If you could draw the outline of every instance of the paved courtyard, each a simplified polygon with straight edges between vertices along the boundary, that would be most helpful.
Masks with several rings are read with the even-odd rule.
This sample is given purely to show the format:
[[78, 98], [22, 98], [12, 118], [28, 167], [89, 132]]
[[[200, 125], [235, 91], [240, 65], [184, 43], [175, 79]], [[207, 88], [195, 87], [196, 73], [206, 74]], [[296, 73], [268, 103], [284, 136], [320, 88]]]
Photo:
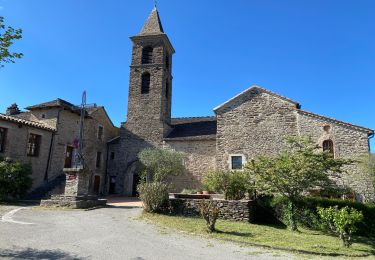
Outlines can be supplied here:
[[90, 210], [49, 210], [36, 207], [0, 206], [0, 259], [132, 259], [136, 260], [149, 259], [213, 259], [217, 260], [224, 259], [290, 259], [290, 255], [258, 248], [241, 247], [230, 243], [196, 237], [159, 228], [138, 219], [142, 209], [135, 205], [123, 204], [118, 207], [113, 207]]

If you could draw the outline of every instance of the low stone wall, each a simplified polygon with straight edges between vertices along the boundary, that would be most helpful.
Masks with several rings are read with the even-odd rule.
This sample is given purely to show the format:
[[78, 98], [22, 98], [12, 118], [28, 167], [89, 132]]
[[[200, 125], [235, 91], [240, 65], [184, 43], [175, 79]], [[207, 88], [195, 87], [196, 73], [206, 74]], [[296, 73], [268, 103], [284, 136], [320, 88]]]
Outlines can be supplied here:
[[83, 209], [105, 206], [106, 206], [107, 199], [99, 199], [95, 196], [75, 196], [57, 195], [53, 195], [52, 194], [51, 199], [45, 200], [41, 200], [40, 207], [59, 208]]
[[[212, 200], [215, 205], [219, 208], [219, 218], [229, 220], [240, 221], [253, 222], [255, 218], [254, 214], [255, 210], [255, 202], [250, 200], [237, 200], [239, 201], [231, 200]], [[174, 198], [170, 198], [170, 210], [172, 214], [178, 214], [188, 216], [195, 216], [199, 215], [199, 203], [203, 200], [198, 199]]]

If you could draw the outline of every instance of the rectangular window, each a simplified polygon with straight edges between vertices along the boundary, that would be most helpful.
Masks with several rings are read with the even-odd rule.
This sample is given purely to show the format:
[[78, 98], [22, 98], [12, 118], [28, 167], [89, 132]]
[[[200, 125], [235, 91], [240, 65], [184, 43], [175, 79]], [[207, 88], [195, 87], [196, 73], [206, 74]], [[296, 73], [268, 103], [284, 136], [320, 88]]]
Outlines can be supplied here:
[[27, 148], [27, 155], [30, 156], [35, 156], [35, 157], [39, 155], [40, 147], [41, 137], [40, 135], [32, 134], [30, 132], [29, 136]]
[[100, 168], [101, 166], [101, 152], [97, 152], [96, 163], [96, 168]]
[[5, 128], [0, 128], [0, 153], [3, 153], [5, 150], [5, 144], [7, 129]]
[[114, 160], [115, 156], [115, 154], [116, 153], [112, 152], [110, 154], [110, 159], [113, 160]]
[[231, 169], [234, 170], [241, 170], [243, 167], [243, 160], [242, 156], [231, 156]]
[[98, 129], [98, 139], [101, 140], [103, 139], [103, 134], [104, 130], [103, 126], [99, 126]]

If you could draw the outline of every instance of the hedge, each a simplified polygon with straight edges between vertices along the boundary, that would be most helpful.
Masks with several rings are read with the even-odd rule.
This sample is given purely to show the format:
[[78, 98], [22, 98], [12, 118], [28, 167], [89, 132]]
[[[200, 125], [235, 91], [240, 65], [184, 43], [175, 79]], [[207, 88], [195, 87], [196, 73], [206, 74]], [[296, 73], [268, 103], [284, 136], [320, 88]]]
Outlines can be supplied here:
[[[364, 216], [363, 222], [359, 223], [356, 234], [371, 237], [375, 237], [375, 204], [365, 204], [356, 202], [333, 199], [314, 197], [306, 197], [297, 202], [297, 216], [299, 224], [305, 227], [320, 230], [325, 230], [326, 228], [322, 223], [317, 212], [317, 207], [323, 207], [325, 208], [336, 205], [340, 208], [347, 206], [354, 208], [362, 212]], [[286, 225], [286, 209], [288, 202], [286, 198], [279, 196], [275, 197], [264, 197], [257, 200], [256, 218], [258, 222], [275, 223], [277, 222]]]

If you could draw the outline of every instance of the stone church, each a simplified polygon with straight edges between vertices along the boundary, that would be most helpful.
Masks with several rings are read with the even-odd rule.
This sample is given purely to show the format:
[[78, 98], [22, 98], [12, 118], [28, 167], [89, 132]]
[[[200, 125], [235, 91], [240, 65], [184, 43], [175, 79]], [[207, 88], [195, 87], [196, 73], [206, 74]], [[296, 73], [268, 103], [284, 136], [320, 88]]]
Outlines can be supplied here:
[[[252, 86], [214, 109], [215, 116], [206, 117], [176, 118], [171, 117], [173, 87], [172, 66], [172, 57], [175, 51], [170, 40], [163, 30], [158, 11], [154, 8], [140, 33], [130, 38], [133, 43], [129, 88], [127, 121], [121, 125], [119, 137], [115, 138], [108, 143], [109, 160], [107, 166], [110, 192], [126, 195], [134, 195], [139, 176], [137, 170], [137, 154], [146, 147], [166, 147], [187, 153], [185, 164], [187, 169], [185, 174], [176, 178], [174, 182], [175, 190], [198, 187], [203, 176], [211, 169], [242, 169], [247, 160], [262, 154], [274, 155], [282, 150], [285, 137], [294, 136], [310, 136], [326, 151], [333, 153], [335, 157], [352, 157], [369, 153], [369, 140], [374, 134], [373, 130], [302, 110], [300, 103], [258, 86]], [[340, 178], [340, 184], [350, 186], [355, 192], [358, 201], [374, 200], [374, 190], [370, 177], [357, 166], [352, 166], [349, 171]]]

